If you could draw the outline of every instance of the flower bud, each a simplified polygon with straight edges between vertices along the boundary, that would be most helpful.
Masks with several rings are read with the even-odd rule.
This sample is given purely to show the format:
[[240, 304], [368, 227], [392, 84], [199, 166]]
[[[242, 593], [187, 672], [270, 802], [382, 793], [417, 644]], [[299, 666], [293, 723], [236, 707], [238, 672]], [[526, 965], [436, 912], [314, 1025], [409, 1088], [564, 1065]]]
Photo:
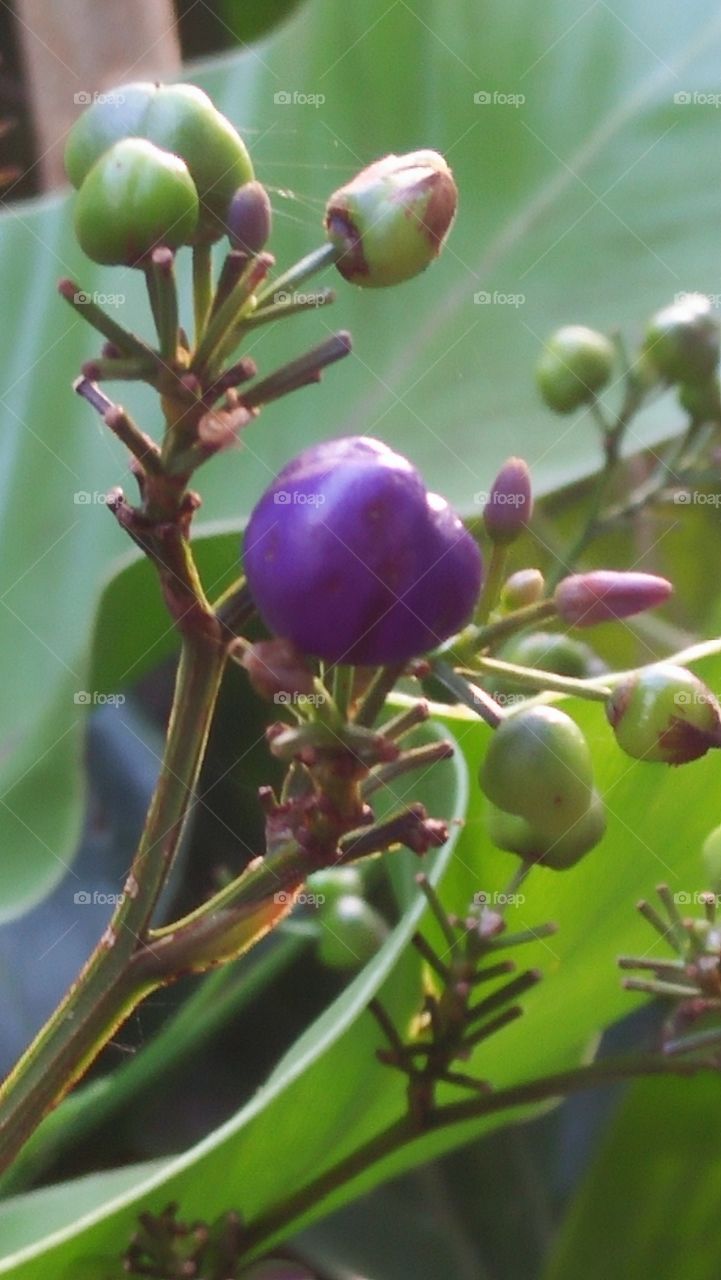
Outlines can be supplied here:
[[483, 510], [483, 518], [486, 530], [493, 542], [503, 545], [515, 541], [530, 519], [533, 507], [530, 470], [523, 459], [512, 457], [507, 460], [496, 477]]
[[559, 616], [568, 625], [580, 627], [621, 619], [660, 605], [669, 597], [673, 589], [672, 584], [664, 578], [642, 573], [601, 570], [568, 576], [558, 584], [554, 594], [554, 600]]
[[545, 581], [542, 573], [537, 569], [531, 568], [517, 571], [508, 578], [504, 584], [500, 596], [500, 603], [503, 610], [507, 612], [511, 612], [537, 602], [542, 598], [545, 588]]
[[616, 686], [606, 706], [607, 717], [620, 747], [631, 757], [647, 761], [679, 765], [701, 757], [712, 747], [721, 746], [721, 709], [714, 695], [700, 679], [684, 668], [666, 663], [652, 665], [632, 674]]
[[708, 379], [718, 365], [720, 337], [718, 320], [714, 317], [710, 299], [701, 294], [689, 293], [679, 301], [659, 311], [651, 320], [645, 335], [644, 350], [648, 358], [661, 376], [668, 382], [694, 383]]
[[615, 357], [614, 345], [606, 336], [585, 326], [574, 325], [560, 328], [548, 340], [536, 368], [537, 385], [546, 404], [554, 411], [562, 414], [569, 413], [594, 399], [596, 395], [611, 379]]
[[603, 802], [599, 794], [594, 789], [586, 812], [563, 832], [553, 836], [545, 834], [526, 819], [505, 812], [491, 805], [487, 813], [487, 825], [490, 838], [497, 847], [519, 855], [524, 861], [538, 863], [557, 870], [567, 869], [576, 864], [580, 859], [600, 842], [606, 830], [606, 820]]
[[338, 970], [358, 970], [371, 960], [386, 940], [389, 932], [387, 924], [376, 910], [362, 898], [355, 895], [346, 894], [332, 899], [321, 907], [319, 913], [321, 929], [318, 951], [319, 958], [326, 967]]
[[455, 216], [457, 200], [457, 189], [451, 171], [441, 155], [425, 149], [402, 156], [390, 155], [370, 165], [330, 197], [326, 209], [325, 223], [329, 239], [339, 253], [336, 265], [345, 279], [364, 287], [385, 287], [406, 281], [421, 272], [438, 256]]
[[537, 830], [554, 839], [566, 833], [587, 811], [591, 801], [593, 777], [590, 751], [582, 732], [571, 718], [553, 706], [537, 706], [522, 710], [508, 717], [493, 734], [481, 771], [480, 779], [482, 790], [492, 803], [506, 812], [524, 818]]
[[287, 638], [274, 638], [247, 646], [243, 653], [241, 664], [247, 672], [251, 684], [256, 693], [266, 700], [278, 699], [278, 695], [308, 695], [314, 692], [314, 678], [300, 650]]
[[260, 253], [269, 239], [272, 220], [272, 212], [269, 196], [261, 183], [252, 180], [237, 189], [230, 203], [227, 218], [228, 234], [232, 248], [240, 250], [253, 257]]

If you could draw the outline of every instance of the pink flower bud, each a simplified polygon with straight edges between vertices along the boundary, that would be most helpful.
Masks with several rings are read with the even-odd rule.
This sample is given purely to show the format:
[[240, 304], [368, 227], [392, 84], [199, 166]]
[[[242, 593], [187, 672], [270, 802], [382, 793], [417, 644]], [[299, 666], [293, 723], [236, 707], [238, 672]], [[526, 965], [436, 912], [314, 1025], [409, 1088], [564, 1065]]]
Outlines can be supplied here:
[[672, 593], [672, 584], [664, 578], [643, 573], [600, 570], [568, 576], [558, 584], [554, 594], [554, 603], [562, 620], [572, 626], [590, 626], [627, 617], [662, 604]]
[[524, 459], [513, 457], [507, 460], [496, 477], [483, 510], [483, 518], [487, 533], [494, 542], [502, 544], [511, 542], [519, 535], [530, 519], [533, 507], [530, 472]]

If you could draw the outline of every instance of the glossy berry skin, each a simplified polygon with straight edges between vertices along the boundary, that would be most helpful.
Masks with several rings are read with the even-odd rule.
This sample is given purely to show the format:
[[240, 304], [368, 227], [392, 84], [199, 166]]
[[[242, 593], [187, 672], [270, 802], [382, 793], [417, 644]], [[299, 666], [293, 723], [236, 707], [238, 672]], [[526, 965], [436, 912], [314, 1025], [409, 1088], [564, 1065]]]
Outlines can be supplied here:
[[357, 970], [373, 958], [388, 936], [388, 926], [378, 912], [359, 896], [347, 894], [332, 899], [319, 910], [320, 933], [318, 952], [321, 962], [329, 968], [341, 970]]
[[401, 283], [424, 271], [439, 254], [454, 219], [457, 202], [457, 187], [447, 163], [437, 152], [426, 150], [401, 156], [389, 155], [365, 168], [349, 183], [331, 196], [326, 207], [326, 227], [329, 239], [339, 252], [336, 266], [345, 279], [363, 287], [385, 287]]
[[591, 755], [583, 734], [573, 720], [554, 706], [536, 706], [510, 715], [493, 734], [481, 771], [481, 788], [494, 805], [508, 813], [524, 818], [545, 835], [556, 838], [562, 835], [586, 813], [591, 802], [593, 778]]
[[184, 161], [142, 139], [124, 139], [104, 153], [89, 172], [76, 198], [74, 221], [77, 238], [82, 249], [93, 261], [109, 265], [137, 265], [161, 244], [176, 249], [193, 234], [198, 219], [198, 196]]
[[710, 299], [703, 295], [693, 293], [660, 311], [652, 318], [645, 336], [644, 350], [650, 362], [660, 376], [669, 382], [692, 384], [706, 381], [713, 373], [719, 361], [720, 334], [718, 321], [713, 314]]
[[273, 633], [289, 637], [302, 651], [337, 663], [367, 665], [401, 662], [428, 651], [460, 629], [470, 618], [480, 590], [482, 571], [479, 548], [445, 500], [427, 492], [421, 476], [410, 462], [373, 437], [347, 437], [312, 446], [285, 466], [255, 507], [246, 530], [244, 560], [249, 588], [264, 622]]
[[550, 408], [560, 414], [570, 413], [587, 403], [609, 382], [612, 374], [615, 356], [613, 344], [605, 335], [584, 326], [564, 326], [555, 332], [547, 342], [536, 368], [536, 381], [543, 399]]
[[65, 151], [66, 172], [73, 185], [80, 188], [95, 163], [113, 144], [128, 137], [143, 138], [180, 157], [185, 163], [195, 184], [200, 202], [200, 214], [194, 238], [199, 241], [217, 239], [224, 231], [228, 207], [237, 188], [253, 179], [252, 165], [244, 144], [238, 133], [202, 90], [192, 85], [166, 85], [139, 82], [122, 87], [95, 102], [82, 114], [69, 133]]
[[700, 679], [686, 669], [662, 662], [640, 670], [616, 686], [606, 706], [606, 713], [620, 747], [629, 755], [640, 760], [678, 765], [701, 757], [712, 747], [721, 745], [721, 708], [713, 694]]
[[574, 865], [599, 843], [605, 833], [606, 821], [604, 806], [598, 793], [593, 790], [587, 810], [564, 831], [549, 836], [524, 818], [507, 813], [493, 805], [489, 806], [486, 817], [488, 831], [491, 839], [498, 848], [518, 854], [524, 861], [541, 864], [556, 870], [565, 870]]

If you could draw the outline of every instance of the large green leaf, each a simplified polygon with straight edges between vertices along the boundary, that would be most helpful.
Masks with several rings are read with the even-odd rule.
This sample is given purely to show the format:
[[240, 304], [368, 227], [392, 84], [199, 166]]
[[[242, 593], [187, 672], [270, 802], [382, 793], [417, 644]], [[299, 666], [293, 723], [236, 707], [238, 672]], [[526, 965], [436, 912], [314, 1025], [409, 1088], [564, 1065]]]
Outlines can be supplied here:
[[546, 1280], [604, 1280], [612, 1274], [642, 1280], [718, 1280], [721, 1251], [721, 1170], [718, 1159], [721, 1131], [718, 1079], [707, 1077], [687, 1080], [654, 1080], [636, 1084], [621, 1103], [601, 1150], [578, 1193], [546, 1273]]
[[[72, 1184], [68, 1189], [66, 1226], [52, 1240], [42, 1242], [42, 1212], [31, 1220], [25, 1196], [8, 1202], [0, 1212], [0, 1236], [8, 1252], [26, 1245], [27, 1252], [0, 1262], [0, 1273], [30, 1280], [39, 1265], [59, 1276], [86, 1255], [108, 1254], [128, 1231], [139, 1201], [155, 1210], [176, 1197], [189, 1216], [212, 1216], [229, 1207], [238, 1206], [250, 1220], [380, 1130], [403, 1106], [402, 1081], [374, 1060], [379, 1035], [363, 1004], [384, 977], [383, 999], [403, 1027], [419, 997], [417, 961], [402, 949], [421, 906], [415, 899], [384, 951], [295, 1047], [250, 1104], [198, 1146], [149, 1175], [139, 1168], [134, 1191], [108, 1203], [104, 1177], [98, 1176], [96, 1208], [82, 1222], [74, 1222]], [[639, 897], [652, 895], [656, 882], [665, 878], [675, 892], [693, 893], [705, 887], [699, 846], [718, 821], [717, 791], [718, 761], [715, 754], [679, 771], [633, 761], [619, 753], [598, 704], [566, 702], [591, 741], [598, 783], [609, 807], [609, 832], [601, 846], [572, 870], [560, 874], [538, 867], [522, 887], [523, 900], [508, 908], [510, 928], [527, 928], [552, 917], [559, 925], [558, 935], [526, 946], [517, 963], [540, 966], [546, 979], [524, 999], [527, 1014], [477, 1050], [469, 1068], [500, 1087], [572, 1065], [586, 1056], [597, 1032], [643, 1000], [621, 990], [615, 959], [622, 952], [645, 954], [660, 944], [633, 907]], [[511, 856], [491, 849], [484, 832], [481, 792], [472, 784], [490, 732], [467, 712], [435, 707], [436, 718], [448, 725], [462, 750], [471, 781], [470, 796], [456, 792], [453, 803], [465, 810], [468, 822], [436, 869], [442, 876], [442, 897], [449, 907], [463, 910], [476, 892], [502, 892], [517, 864]], [[501, 1121], [499, 1116], [467, 1122], [423, 1137], [383, 1160], [291, 1225], [300, 1226], [386, 1178], [473, 1137]], [[719, 643], [700, 646], [689, 656], [712, 687], [721, 687], [721, 655]], [[451, 775], [446, 768], [429, 774], [427, 802], [437, 811]]]
[[[526, 453], [542, 490], [593, 470], [597, 454], [589, 421], [552, 420], [536, 402], [530, 370], [542, 334], [564, 319], [637, 327], [647, 312], [679, 289], [711, 287], [718, 218], [707, 171], [716, 161], [717, 116], [710, 102], [674, 103], [674, 93], [701, 93], [716, 86], [721, 20], [711, 0], [688, 6], [632, 0], [618, 14], [607, 4], [584, 7], [571, 0], [480, 7], [474, 0], [369, 0], [360, 7], [313, 0], [264, 43], [192, 72], [252, 142], [258, 171], [275, 193], [277, 258], [284, 265], [317, 243], [325, 196], [361, 164], [387, 150], [433, 145], [447, 153], [457, 173], [462, 199], [456, 229], [440, 265], [402, 289], [378, 293], [340, 288], [340, 306], [295, 321], [293, 351], [339, 324], [353, 328], [356, 354], [285, 411], [278, 405], [247, 432], [243, 454], [210, 464], [201, 483], [208, 517], [239, 519], [280, 462], [309, 440], [343, 431], [378, 432], [409, 453], [445, 492], [467, 511], [507, 451]], [[83, 260], [72, 239], [69, 199], [62, 196], [9, 208], [0, 221], [0, 288], [7, 328], [0, 356], [3, 419], [1, 516], [3, 536], [0, 642], [6, 665], [0, 700], [0, 845], [3, 849], [0, 896], [5, 917], [31, 903], [64, 872], [79, 826], [81, 734], [87, 709], [73, 700], [80, 691], [95, 692], [88, 672], [90, 618], [124, 541], [98, 498], [112, 483], [131, 483], [122, 454], [70, 391], [71, 378], [98, 344], [54, 293], [55, 277], [69, 273], [88, 290], [112, 296], [108, 305], [125, 324], [149, 330], [136, 272], [99, 270]], [[155, 610], [144, 628], [143, 601], [132, 599], [119, 629], [101, 640], [119, 659], [113, 669], [131, 680], [144, 653], [161, 651]], [[269, 326], [256, 332], [251, 351], [266, 369], [288, 352], [288, 339]], [[649, 416], [631, 439], [649, 441], [674, 427], [671, 411]], [[151, 430], [159, 425], [148, 397], [132, 389], [122, 397]], [[477, 94], [525, 94], [522, 105], [473, 101]], [[499, 300], [498, 294], [524, 294], [522, 306]], [[473, 303], [478, 292], [496, 295], [496, 303]]]

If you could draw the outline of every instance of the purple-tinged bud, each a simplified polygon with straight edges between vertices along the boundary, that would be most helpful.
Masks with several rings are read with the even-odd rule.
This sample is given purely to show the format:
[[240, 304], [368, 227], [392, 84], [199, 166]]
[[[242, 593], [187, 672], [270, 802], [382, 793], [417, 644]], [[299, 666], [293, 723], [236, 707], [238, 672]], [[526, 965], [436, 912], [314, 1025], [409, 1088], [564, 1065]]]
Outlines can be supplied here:
[[483, 510], [483, 517], [486, 530], [493, 543], [506, 544], [515, 540], [530, 520], [533, 508], [530, 470], [523, 459], [511, 457], [505, 463], [496, 477]]
[[254, 257], [262, 251], [270, 236], [272, 221], [272, 213], [270, 200], [266, 191], [262, 184], [256, 181], [251, 181], [238, 188], [234, 194], [228, 210], [227, 221], [228, 236], [232, 247]]
[[672, 593], [673, 586], [666, 578], [642, 573], [600, 570], [566, 577], [558, 585], [554, 594], [554, 602], [561, 620], [572, 626], [590, 626], [609, 621], [619, 620], [658, 606], [665, 602]]
[[276, 638], [247, 646], [242, 657], [242, 664], [256, 693], [265, 699], [280, 702], [290, 701], [293, 695], [310, 695], [314, 690], [314, 679], [302, 653], [291, 641], [285, 638]]
[[325, 223], [329, 239], [339, 252], [336, 265], [345, 279], [364, 287], [384, 287], [404, 282], [424, 270], [439, 254], [454, 218], [457, 204], [457, 188], [451, 171], [443, 157], [430, 149], [401, 156], [389, 155], [365, 168], [345, 186], [336, 191], [327, 202]]
[[515, 572], [504, 583], [500, 596], [500, 604], [503, 609], [510, 612], [538, 602], [543, 596], [545, 588], [545, 581], [541, 570], [530, 568]]

